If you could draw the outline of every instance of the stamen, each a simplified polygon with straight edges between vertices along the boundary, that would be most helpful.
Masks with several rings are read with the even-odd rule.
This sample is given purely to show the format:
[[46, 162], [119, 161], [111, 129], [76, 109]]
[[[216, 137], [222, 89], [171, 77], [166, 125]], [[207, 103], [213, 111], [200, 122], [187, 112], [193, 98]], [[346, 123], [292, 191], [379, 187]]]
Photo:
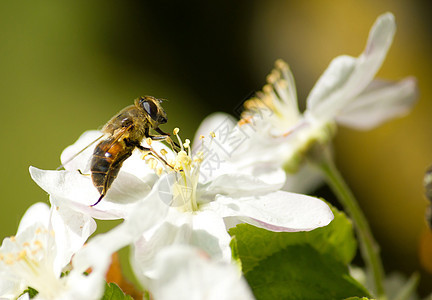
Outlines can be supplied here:
[[191, 152], [190, 145], [190, 140], [188, 139], [186, 139], [184, 144], [183, 145], [185, 149], [186, 149], [189, 156], [190, 156]]
[[163, 168], [159, 166], [156, 170], [156, 173], [159, 177], [162, 173], [163, 171]]
[[146, 137], [146, 142], [150, 147], [152, 143], [152, 140], [149, 136], [147, 139]]
[[173, 132], [176, 137], [177, 137], [179, 145], [180, 145], [181, 149], [181, 151], [184, 151], [183, 143], [179, 135], [178, 136], [179, 128], [175, 128]]

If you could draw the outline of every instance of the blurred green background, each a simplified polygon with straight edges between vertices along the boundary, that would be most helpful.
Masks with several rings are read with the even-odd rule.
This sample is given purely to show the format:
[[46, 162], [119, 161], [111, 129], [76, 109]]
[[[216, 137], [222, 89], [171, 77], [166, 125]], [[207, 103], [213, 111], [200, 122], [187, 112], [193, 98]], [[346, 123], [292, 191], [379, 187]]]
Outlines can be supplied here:
[[15, 234], [20, 218], [28, 206], [38, 201], [48, 202], [47, 194], [33, 183], [28, 173], [29, 165], [54, 170], [59, 164], [59, 153], [85, 130], [99, 128], [117, 111], [130, 104], [136, 97], [149, 94], [170, 100], [164, 104], [170, 122], [162, 127], [167, 132], [178, 126], [182, 131], [182, 137], [193, 137], [194, 131], [205, 116], [214, 111], [233, 112], [252, 92], [260, 89], [276, 58], [283, 58], [290, 64], [296, 79], [299, 98], [304, 100], [317, 79], [333, 57], [341, 54], [358, 55], [364, 49], [369, 29], [379, 14], [389, 10], [395, 14], [398, 28], [394, 44], [379, 74], [382, 78], [397, 79], [410, 75], [417, 76], [421, 95], [418, 103], [409, 117], [392, 121], [373, 131], [361, 132], [340, 128], [335, 149], [339, 165], [369, 218], [375, 234], [382, 247], [382, 253], [387, 270], [401, 270], [409, 274], [415, 271], [422, 272], [421, 290], [423, 294], [431, 292], [430, 277], [420, 262], [418, 254], [419, 242], [425, 229], [424, 216], [425, 204], [422, 181], [426, 167], [432, 164], [432, 128], [430, 119], [432, 112], [432, 74], [430, 1], [251, 1], [185, 1], [179, 2], [157, 1], [53, 1], [0, 1], [0, 53], [1, 145], [2, 171], [0, 175], [1, 204], [0, 238]]

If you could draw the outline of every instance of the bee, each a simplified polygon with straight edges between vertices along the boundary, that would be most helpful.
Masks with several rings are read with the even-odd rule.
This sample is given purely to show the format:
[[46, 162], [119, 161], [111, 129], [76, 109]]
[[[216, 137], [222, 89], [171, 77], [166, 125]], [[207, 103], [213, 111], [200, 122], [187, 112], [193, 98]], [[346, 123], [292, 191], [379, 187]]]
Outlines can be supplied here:
[[[95, 142], [104, 137], [96, 146], [93, 153], [90, 164], [91, 177], [93, 183], [100, 195], [99, 199], [91, 206], [97, 205], [105, 196], [118, 174], [124, 161], [131, 156], [133, 151], [137, 149], [154, 156], [167, 165], [170, 166], [162, 157], [151, 148], [144, 147], [140, 143], [146, 138], [157, 141], [167, 141], [173, 149], [181, 148], [170, 138], [170, 134], [163, 132], [158, 126], [167, 123], [167, 116], [161, 105], [162, 100], [156, 98], [151, 96], [145, 96], [136, 99], [133, 105], [126, 107], [108, 121], [102, 129], [103, 135], [85, 148], [80, 153]], [[158, 135], [151, 135], [150, 129], [156, 131]]]

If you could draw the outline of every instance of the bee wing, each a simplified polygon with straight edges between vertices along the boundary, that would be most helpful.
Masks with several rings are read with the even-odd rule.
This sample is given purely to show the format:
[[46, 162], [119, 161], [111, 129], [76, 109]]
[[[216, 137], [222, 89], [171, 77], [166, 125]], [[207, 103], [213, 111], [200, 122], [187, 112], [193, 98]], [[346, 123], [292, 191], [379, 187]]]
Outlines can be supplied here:
[[104, 134], [101, 135], [79, 151], [80, 152], [75, 153], [72, 157], [69, 158], [59, 166], [56, 170], [64, 169], [64, 166], [71, 162], [72, 161], [78, 156], [91, 146], [98, 141], [103, 137], [106, 135]]

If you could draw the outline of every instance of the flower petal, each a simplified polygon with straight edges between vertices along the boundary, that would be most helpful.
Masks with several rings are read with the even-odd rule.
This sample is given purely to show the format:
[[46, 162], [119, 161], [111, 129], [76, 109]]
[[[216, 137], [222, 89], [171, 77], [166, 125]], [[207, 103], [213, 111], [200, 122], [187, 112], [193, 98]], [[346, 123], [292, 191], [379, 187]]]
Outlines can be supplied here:
[[391, 13], [386, 13], [379, 17], [371, 29], [366, 47], [363, 53], [357, 58], [346, 56], [341, 56], [334, 59], [315, 85], [307, 99], [307, 110], [315, 119], [327, 121], [332, 119], [355, 97], [361, 93], [369, 84], [382, 64], [390, 47], [395, 33], [396, 27], [394, 17]]
[[48, 228], [50, 215], [50, 209], [48, 205], [44, 203], [40, 202], [38, 202], [29, 207], [23, 216], [21, 220], [17, 231], [17, 236], [21, 233], [27, 228], [34, 225], [35, 223], [39, 223], [43, 224], [45, 228]]
[[200, 211], [193, 216], [193, 228], [191, 244], [203, 250], [215, 260], [220, 260], [230, 262], [231, 260], [231, 250], [230, 245], [231, 238], [227, 231], [223, 220], [216, 213], [209, 211]]
[[193, 149], [194, 151], [198, 149], [201, 143], [200, 141], [200, 137], [203, 136], [207, 138], [210, 134], [212, 132], [219, 136], [219, 133], [225, 132], [227, 134], [234, 128], [237, 122], [235, 118], [231, 115], [224, 113], [218, 112], [212, 114], [208, 116], [202, 121], [197, 130], [194, 137], [193, 142]]
[[269, 230], [279, 232], [284, 231], [288, 232], [305, 231], [309, 231], [319, 227], [328, 225], [334, 217], [329, 207], [324, 202], [319, 199], [300, 194], [289, 193], [289, 192], [278, 191], [273, 193], [261, 196], [236, 198], [231, 198], [224, 196], [218, 196], [215, 201], [208, 204], [208, 208], [216, 212], [223, 217], [235, 217], [241, 221]]
[[95, 147], [100, 140], [103, 135], [102, 131], [94, 130], [90, 130], [85, 132], [79, 137], [75, 143], [65, 148], [61, 155], [61, 162], [66, 170], [80, 170], [85, 173], [88, 172], [89, 168], [90, 159], [93, 153]]
[[54, 273], [59, 274], [63, 267], [69, 263], [73, 255], [82, 247], [89, 237], [96, 229], [96, 222], [89, 216], [79, 212], [70, 209], [64, 206], [56, 207], [52, 210], [51, 224], [55, 234], [55, 240], [57, 252], [57, 255], [54, 262]]
[[251, 175], [238, 173], [231, 173], [223, 174], [204, 184], [200, 184], [198, 187], [198, 199], [203, 202], [211, 200], [218, 194], [229, 195], [233, 197], [238, 197], [251, 195], [264, 194], [280, 189], [283, 185], [286, 179], [285, 172], [281, 169], [268, 168], [264, 165], [261, 165], [261, 174], [253, 174], [259, 177]]
[[246, 282], [240, 275], [238, 271], [233, 265], [218, 263], [209, 259], [204, 252], [191, 247], [176, 245], [165, 249], [158, 253], [156, 260], [158, 279], [151, 284], [150, 291], [155, 299], [190, 299], [194, 300], [205, 299], [254, 299], [251, 291]]
[[361, 130], [368, 130], [375, 127], [392, 118], [405, 115], [412, 107], [418, 96], [417, 84], [415, 78], [410, 77], [398, 82], [387, 82], [375, 80], [355, 100], [346, 107], [336, 119], [337, 122], [346, 126]]
[[71, 272], [74, 280], [80, 281], [82, 273], [91, 267], [92, 271], [87, 278], [92, 284], [96, 286], [98, 295], [93, 299], [98, 299], [103, 292], [104, 276], [109, 266], [111, 254], [139, 239], [141, 235], [154, 227], [158, 228], [165, 219], [169, 208], [159, 197], [159, 181], [154, 187], [146, 199], [138, 202], [128, 219], [110, 231], [96, 236], [89, 241], [86, 246], [76, 253], [73, 259], [74, 270]]
[[126, 217], [131, 211], [135, 203], [141, 199], [147, 196], [151, 189], [150, 185], [131, 174], [127, 173], [119, 174], [117, 179], [113, 184], [107, 195], [97, 206], [89, 207], [96, 202], [100, 195], [92, 183], [91, 178], [76, 171], [69, 171], [65, 170], [61, 171], [43, 170], [34, 167], [30, 167], [30, 173], [32, 178], [37, 184], [51, 195], [51, 199], [57, 206], [68, 205], [74, 209], [98, 219], [116, 219]]
[[148, 285], [151, 280], [158, 279], [155, 271], [157, 267], [154, 261], [157, 254], [164, 248], [174, 244], [193, 245], [207, 252], [214, 260], [223, 260], [227, 262], [231, 261], [231, 250], [229, 244], [231, 239], [226, 230], [225, 224], [219, 216], [212, 212], [207, 211], [194, 214], [180, 212], [175, 209], [170, 209], [170, 213], [164, 223], [153, 232], [148, 232], [134, 244], [134, 248], [133, 267], [136, 274], [144, 285]]

